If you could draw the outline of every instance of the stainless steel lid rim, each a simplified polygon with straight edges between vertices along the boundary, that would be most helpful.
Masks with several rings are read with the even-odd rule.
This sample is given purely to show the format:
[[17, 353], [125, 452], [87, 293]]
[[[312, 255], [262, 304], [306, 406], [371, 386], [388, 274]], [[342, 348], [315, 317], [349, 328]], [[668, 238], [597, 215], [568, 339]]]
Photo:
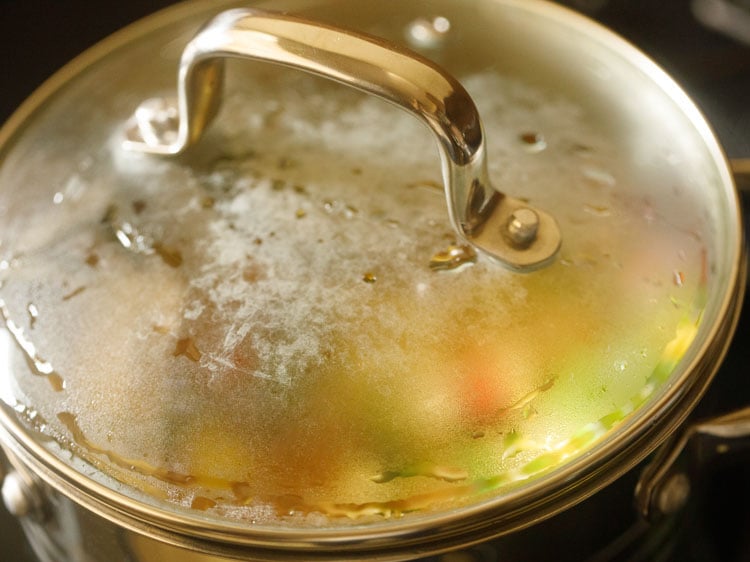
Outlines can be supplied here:
[[[683, 421], [717, 370], [738, 317], [744, 291], [745, 262], [742, 240], [738, 237], [732, 241], [733, 278], [709, 333], [704, 336], [704, 346], [694, 353], [691, 364], [684, 368], [683, 383], [666, 391], [662, 399], [652, 404], [646, 414], [631, 422], [623, 423], [611, 440], [597, 446], [592, 452], [555, 471], [555, 486], [537, 484], [523, 485], [499, 501], [492, 500], [457, 511], [449, 516], [427, 517], [408, 522], [402, 520], [395, 530], [386, 525], [369, 528], [348, 527], [343, 529], [307, 531], [244, 527], [240, 525], [218, 525], [138, 504], [126, 496], [81, 476], [31, 439], [28, 431], [3, 409], [0, 413], [0, 433], [4, 442], [48, 484], [90, 510], [121, 526], [175, 545], [190, 544], [190, 548], [212, 553], [233, 553], [232, 545], [289, 552], [318, 548], [334, 551], [387, 553], [405, 548], [426, 547], [430, 552], [479, 541], [527, 526], [561, 511], [613, 481], [644, 458]], [[110, 51], [172, 20], [178, 9], [169, 9], [147, 24], [136, 24], [102, 43], [50, 79], [11, 119], [0, 132], [0, 141], [6, 151], [36, 110], [72, 77], [100, 59]], [[679, 89], [675, 98], [700, 130], [719, 161], [723, 159], [709, 127]], [[658, 68], [649, 65], [648, 72], [658, 81], [666, 81], [671, 95], [676, 85]], [[198, 13], [211, 2], [181, 6], [186, 14]], [[626, 58], [633, 58], [636, 49], [627, 46]], [[602, 38], [611, 46], [611, 32]], [[581, 17], [576, 26], [591, 23]], [[326, 559], [327, 553], [321, 552], [314, 555]], [[398, 547], [392, 546], [391, 539], [400, 541]], [[640, 57], [636, 64], [644, 64]]]
[[124, 528], [169, 544], [215, 555], [240, 556], [251, 550], [257, 555], [268, 554], [270, 560], [282, 555], [294, 558], [296, 552], [303, 552], [308, 559], [330, 559], [345, 553], [349, 557], [363, 556], [397, 560], [417, 548], [431, 554], [473, 544], [525, 528], [562, 512], [616, 480], [643, 460], [684, 421], [719, 367], [739, 315], [743, 298], [746, 261], [743, 254], [740, 265], [741, 274], [727, 308], [731, 312], [699, 363], [692, 372], [694, 383], [659, 416], [652, 419], [648, 428], [626, 445], [617, 447], [609, 457], [600, 457], [596, 465], [584, 457], [579, 471], [571, 470], [560, 482], [556, 492], [549, 493], [549, 487], [535, 499], [529, 492], [523, 494], [515, 511], [499, 511], [497, 506], [480, 505], [469, 510], [471, 514], [457, 512], [449, 523], [444, 516], [437, 526], [428, 521], [422, 525], [404, 526], [380, 533], [369, 528], [358, 534], [348, 529], [316, 533], [240, 528], [234, 531], [165, 512], [147, 509], [104, 486], [82, 480], [80, 476], [26, 437], [26, 431], [0, 407], [0, 434], [2, 441], [29, 468], [47, 484], [91, 511]]

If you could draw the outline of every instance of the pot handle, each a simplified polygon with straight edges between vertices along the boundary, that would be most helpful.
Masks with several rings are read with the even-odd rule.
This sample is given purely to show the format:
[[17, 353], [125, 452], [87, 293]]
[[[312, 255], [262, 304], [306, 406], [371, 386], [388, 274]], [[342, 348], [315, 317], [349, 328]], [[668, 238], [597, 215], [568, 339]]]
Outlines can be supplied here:
[[735, 182], [740, 192], [745, 193], [750, 192], [750, 158], [738, 158], [736, 159], [731, 159], [729, 163], [734, 176]]
[[471, 244], [516, 270], [528, 270], [547, 264], [554, 258], [561, 244], [561, 234], [556, 221], [547, 213], [497, 191], [490, 185], [485, 157], [484, 132], [475, 104], [460, 83], [440, 67], [416, 54], [378, 38], [330, 27], [292, 16], [249, 9], [233, 9], [221, 13], [205, 25], [186, 46], [179, 66], [177, 99], [155, 98], [142, 103], [127, 124], [123, 146], [127, 149], [162, 155], [178, 154], [196, 142], [218, 111], [221, 102], [225, 57], [238, 57], [274, 63], [295, 68], [328, 78], [384, 99], [406, 110], [425, 122], [437, 137], [450, 219], [455, 230]]
[[750, 406], [724, 415], [693, 424], [684, 431], [674, 436], [661, 447], [651, 462], [645, 468], [637, 484], [635, 493], [637, 506], [642, 516], [648, 520], [655, 520], [662, 516], [674, 513], [685, 505], [691, 492], [691, 481], [699, 476], [700, 471], [714, 458], [748, 449], [750, 445]]

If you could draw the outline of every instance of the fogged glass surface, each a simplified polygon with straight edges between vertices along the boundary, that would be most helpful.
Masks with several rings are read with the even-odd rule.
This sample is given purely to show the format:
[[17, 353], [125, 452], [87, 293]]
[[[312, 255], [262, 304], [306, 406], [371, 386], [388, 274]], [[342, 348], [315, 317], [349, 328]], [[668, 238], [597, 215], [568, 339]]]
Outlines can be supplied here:
[[[595, 445], [661, 388], [693, 339], [705, 301], [710, 239], [702, 205], [696, 205], [691, 182], [704, 180], [691, 173], [679, 144], [657, 165], [667, 170], [648, 175], [638, 150], [613, 134], [584, 100], [490, 68], [468, 70], [458, 76], [475, 100], [488, 132], [491, 175], [500, 188], [553, 212], [563, 230], [563, 247], [555, 264], [527, 275], [509, 272], [456, 239], [448, 220], [436, 148], [427, 130], [397, 109], [342, 87], [288, 71], [235, 63], [227, 101], [206, 140], [186, 156], [171, 160], [122, 152], [117, 117], [140, 98], [142, 85], [128, 86], [101, 110], [78, 108], [47, 138], [44, 123], [31, 132], [48, 141], [21, 141], [8, 162], [20, 162], [0, 194], [7, 221], [0, 232], [3, 253], [0, 310], [16, 346], [10, 403], [26, 422], [114, 478], [172, 503], [223, 516], [265, 522], [291, 518], [316, 525], [452, 507], [546, 474]], [[48, 110], [58, 117], [80, 101], [73, 96]], [[105, 126], [79, 117], [102, 112]], [[50, 167], [32, 157], [37, 150]]]

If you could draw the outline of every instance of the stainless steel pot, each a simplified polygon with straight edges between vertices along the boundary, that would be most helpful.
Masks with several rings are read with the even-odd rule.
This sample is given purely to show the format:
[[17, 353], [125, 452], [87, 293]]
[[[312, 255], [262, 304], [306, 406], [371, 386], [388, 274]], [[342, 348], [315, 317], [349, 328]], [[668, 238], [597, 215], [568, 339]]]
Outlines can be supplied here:
[[[523, 256], [548, 239], [546, 223], [533, 228], [542, 207], [561, 222], [562, 253], [551, 267], [587, 267], [573, 250], [581, 247], [572, 232], [566, 204], [580, 195], [547, 188], [550, 178], [565, 185], [565, 164], [538, 164], [556, 139], [568, 140], [568, 159], [594, 158], [597, 165], [586, 167], [582, 181], [599, 191], [626, 184], [633, 200], [654, 194], [657, 220], [662, 209], [678, 210], [666, 223], [677, 222], [678, 230], [694, 229], [707, 250], [705, 285], [693, 278], [695, 293], [707, 295], [700, 303], [700, 322], [668, 368], [639, 388], [643, 401], [624, 400], [590, 421], [605, 425], [597, 435], [584, 433], [586, 444], [567, 458], [556, 457], [550, 469], [528, 469], [529, 479], [440, 509], [371, 521], [309, 527], [256, 525], [208, 514], [195, 504], [188, 511], [154, 498], [143, 485], [124, 490], [117, 467], [106, 470], [112, 451], [90, 441], [72, 425], [51, 430], [35, 421], [50, 391], [13, 387], [25, 368], [9, 350], [7, 387], [4, 391], [3, 444], [16, 470], [3, 487], [43, 554], [51, 559], [150, 559], [317, 558], [409, 558], [450, 550], [503, 534], [509, 545], [526, 528], [573, 506], [620, 477], [680, 427], [720, 363], [739, 311], [744, 265], [738, 214], [731, 175], [719, 148], [697, 111], [670, 80], [632, 49], [590, 22], [547, 4], [495, 2], [469, 8], [451, 3], [397, 7], [385, 18], [389, 5], [367, 8], [325, 3], [272, 5], [333, 26], [354, 27], [424, 51], [478, 91], [487, 92], [470, 79], [484, 68], [531, 86], [515, 99], [536, 109], [547, 104], [565, 117], [560, 124], [585, 123], [606, 148], [577, 144], [558, 129], [543, 138], [532, 129], [512, 131], [524, 153], [493, 152], [510, 171], [489, 167], [493, 185], [517, 197], [500, 197], [490, 188], [483, 160], [482, 132], [461, 86], [440, 69], [358, 35], [343, 35], [324, 26], [305, 36], [310, 25], [294, 18], [237, 13], [219, 19], [192, 43], [182, 67], [209, 80], [185, 87], [179, 123], [197, 121], [199, 132], [218, 109], [217, 82], [222, 65], [200, 61], [238, 52], [261, 59], [272, 58], [350, 83], [417, 112], [439, 135], [450, 218], [463, 248], [498, 253], [475, 235], [509, 229], [492, 241]], [[178, 56], [195, 29], [218, 10], [215, 3], [194, 3], [171, 9], [102, 44], [50, 82], [3, 129], [2, 189], [9, 225], [4, 233], [6, 292], [39, 240], [13, 237], [35, 206], [76, 202], [81, 185], [116, 182], [138, 189], [137, 182], [173, 164], [125, 153], [120, 141], [133, 138], [124, 120], [143, 99], [172, 91]], [[43, 385], [64, 379], [34, 346], [32, 334], [39, 315], [35, 301], [23, 325], [12, 305], [3, 304], [7, 325]], [[170, 268], [183, 258], [169, 247], [155, 245], [132, 228], [134, 222], [107, 212], [105, 217], [120, 245], [140, 256], [157, 256]], [[680, 494], [680, 478], [671, 478], [664, 494], [659, 478], [642, 483], [644, 505], [670, 511], [669, 498]], [[140, 112], [140, 135], [167, 136], [174, 117], [167, 105], [155, 127]], [[230, 67], [227, 90], [236, 93], [267, 71]], [[189, 160], [178, 161], [188, 167], [222, 163], [203, 138]], [[529, 196], [534, 206], [531, 222], [493, 215], [506, 202], [526, 207]], [[517, 396], [504, 407], [531, 416], [530, 402], [548, 387], [546, 379], [531, 392]], [[547, 251], [529, 261], [535, 267], [553, 257], [558, 245], [555, 233]], [[248, 54], [235, 36], [254, 33], [257, 51]], [[46, 175], [66, 182], [39, 180], [36, 153], [44, 155]], [[583, 212], [605, 218], [611, 209], [589, 204]], [[185, 339], [180, 352], [184, 357], [201, 355]], [[212, 139], [221, 145], [235, 131], [225, 128]], [[71, 285], [61, 298], [66, 303], [82, 294]], [[236, 104], [215, 117], [231, 123]], [[386, 66], [388, 56], [407, 67], [403, 72]], [[178, 135], [186, 142], [198, 138], [184, 128]], [[485, 93], [476, 104], [492, 107], [492, 98]], [[362, 271], [363, 283], [377, 282], [376, 275]], [[15, 200], [21, 185], [29, 190], [27, 199]], [[532, 235], [514, 240], [513, 233], [526, 232], [532, 223]], [[671, 271], [678, 286], [684, 283], [679, 271]], [[268, 125], [275, 113], [262, 107]], [[77, 457], [65, 452], [71, 438]], [[197, 56], [197, 71], [191, 70], [191, 55]], [[490, 146], [497, 128], [487, 128]], [[243, 154], [231, 153], [228, 160], [243, 160]], [[137, 76], [130, 71], [136, 64], [144, 68]], [[367, 72], [351, 65], [356, 58]], [[480, 228], [494, 219], [499, 226]], [[663, 464], [653, 471], [663, 477]]]

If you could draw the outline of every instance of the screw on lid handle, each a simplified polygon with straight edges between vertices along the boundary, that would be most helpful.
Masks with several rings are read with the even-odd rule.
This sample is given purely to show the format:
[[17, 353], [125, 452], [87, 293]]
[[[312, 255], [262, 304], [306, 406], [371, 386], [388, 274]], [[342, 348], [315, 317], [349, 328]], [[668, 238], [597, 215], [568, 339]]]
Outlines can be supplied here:
[[326, 77], [387, 100], [415, 115], [428, 125], [438, 139], [450, 219], [457, 232], [471, 244], [514, 269], [527, 270], [546, 265], [560, 248], [561, 236], [557, 223], [549, 214], [494, 190], [489, 181], [485, 157], [484, 132], [475, 104], [463, 87], [447, 72], [423, 57], [377, 38], [320, 24], [291, 16], [248, 9], [234, 9], [219, 14], [200, 30], [185, 48], [179, 67], [177, 99], [150, 99], [141, 104], [126, 126], [124, 145], [126, 149], [162, 155], [177, 154], [196, 142], [216, 114], [221, 101], [225, 57], [238, 57], [281, 64]]

